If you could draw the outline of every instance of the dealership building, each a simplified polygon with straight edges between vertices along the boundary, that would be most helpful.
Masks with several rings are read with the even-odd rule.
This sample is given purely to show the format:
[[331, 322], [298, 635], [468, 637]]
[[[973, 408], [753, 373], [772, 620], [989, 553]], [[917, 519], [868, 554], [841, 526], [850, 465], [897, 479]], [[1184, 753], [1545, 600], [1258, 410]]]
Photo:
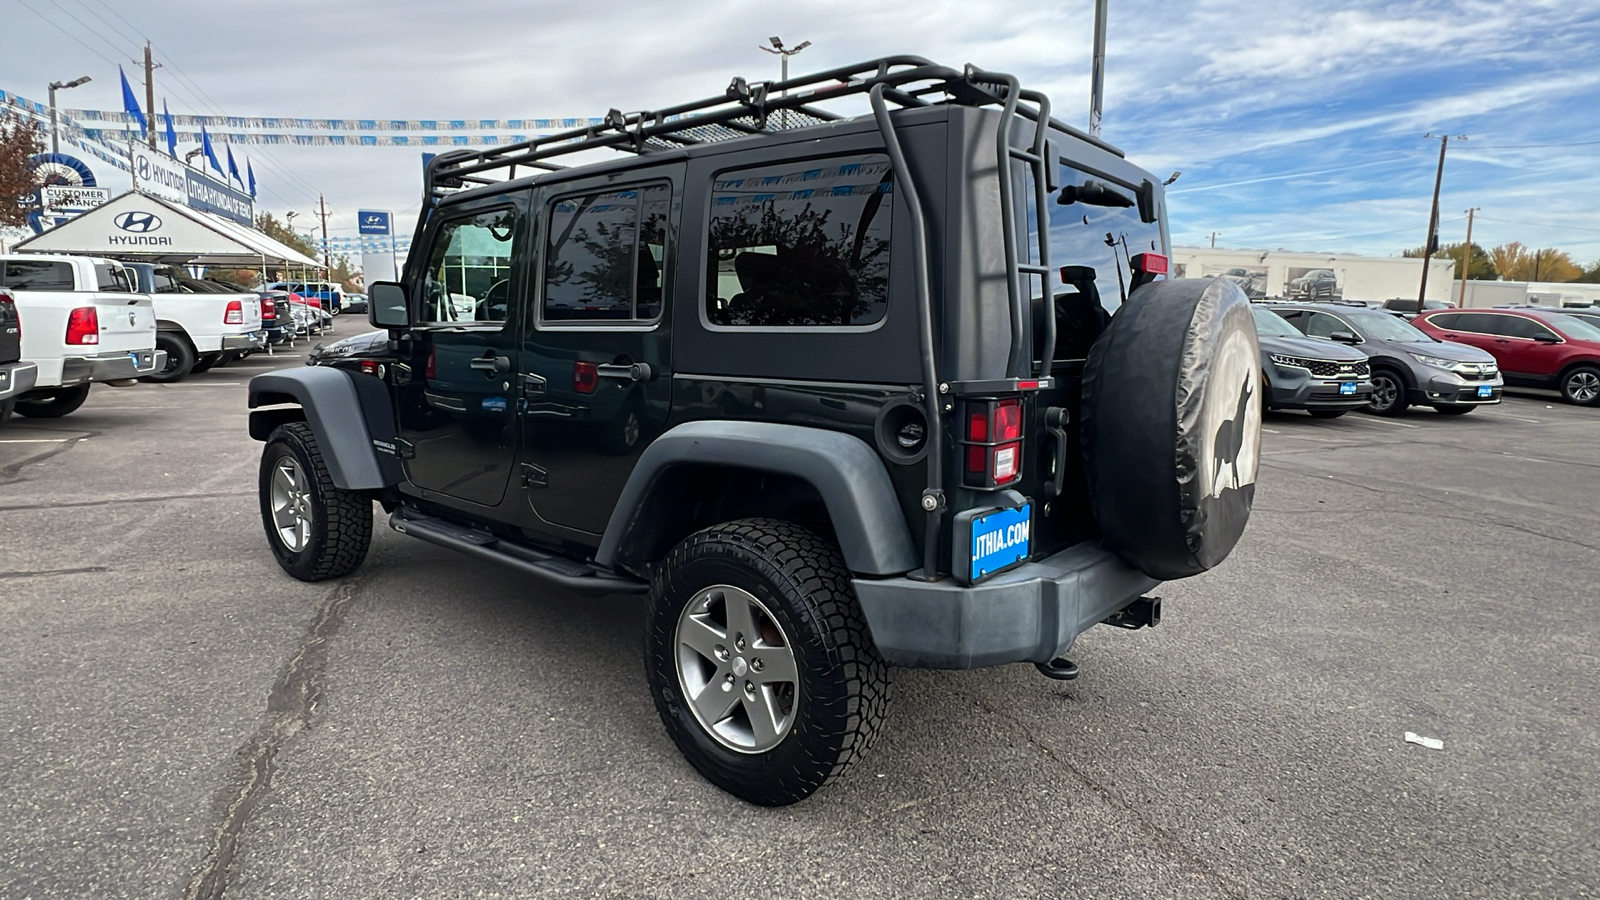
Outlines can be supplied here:
[[[1282, 250], [1244, 250], [1213, 248], [1175, 247], [1172, 258], [1175, 277], [1225, 276], [1241, 286], [1254, 299], [1341, 299], [1379, 301], [1395, 298], [1416, 298], [1421, 281], [1423, 260], [1417, 258], [1370, 257], [1353, 254], [1291, 252]], [[1431, 299], [1450, 300], [1455, 265], [1453, 259], [1435, 259], [1429, 262], [1427, 296]]]

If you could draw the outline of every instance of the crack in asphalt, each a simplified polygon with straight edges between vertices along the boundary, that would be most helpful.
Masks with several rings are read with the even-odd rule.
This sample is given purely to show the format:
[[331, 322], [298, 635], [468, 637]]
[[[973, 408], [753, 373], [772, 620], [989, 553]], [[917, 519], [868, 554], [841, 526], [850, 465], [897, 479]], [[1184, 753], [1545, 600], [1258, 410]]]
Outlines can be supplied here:
[[0, 468], [0, 484], [9, 484], [24, 480], [19, 477], [23, 469], [67, 452], [86, 440], [100, 436], [105, 432], [97, 431], [85, 431], [63, 440], [59, 446]]
[[219, 499], [240, 496], [256, 496], [257, 490], [184, 494], [173, 494], [156, 496], [77, 501], [64, 501], [0, 506], [0, 512], [20, 511], [78, 507], [95, 507], [131, 503], [144, 503], [199, 499]]
[[109, 571], [108, 567], [102, 566], [90, 566], [86, 567], [30, 571], [14, 571], [0, 572], [0, 579], [15, 578], [42, 577], [62, 575], [97, 573]]
[[349, 605], [359, 593], [364, 579], [358, 576], [340, 583], [329, 595], [308, 628], [297, 649], [284, 666], [268, 696], [266, 721], [234, 755], [237, 764], [233, 778], [216, 793], [215, 806], [221, 814], [207, 857], [184, 893], [185, 900], [222, 900], [233, 878], [244, 830], [268, 794], [278, 766], [278, 753], [288, 741], [311, 726], [323, 695], [322, 677], [328, 663], [327, 644], [346, 622]]

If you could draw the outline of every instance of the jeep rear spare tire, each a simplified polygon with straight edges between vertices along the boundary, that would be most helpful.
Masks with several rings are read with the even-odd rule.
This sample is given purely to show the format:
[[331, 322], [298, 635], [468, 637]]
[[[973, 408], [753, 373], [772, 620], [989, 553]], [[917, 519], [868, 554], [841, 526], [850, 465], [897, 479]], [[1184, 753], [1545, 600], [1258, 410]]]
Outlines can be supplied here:
[[1251, 508], [1259, 458], [1262, 377], [1256, 331], [1248, 298], [1233, 284], [1219, 278], [1162, 281], [1140, 287], [1131, 296], [1090, 351], [1085, 371], [1082, 406], [1084, 462], [1092, 507], [1106, 547], [1155, 579], [1175, 579], [1194, 575], [1220, 564], [1242, 535]]

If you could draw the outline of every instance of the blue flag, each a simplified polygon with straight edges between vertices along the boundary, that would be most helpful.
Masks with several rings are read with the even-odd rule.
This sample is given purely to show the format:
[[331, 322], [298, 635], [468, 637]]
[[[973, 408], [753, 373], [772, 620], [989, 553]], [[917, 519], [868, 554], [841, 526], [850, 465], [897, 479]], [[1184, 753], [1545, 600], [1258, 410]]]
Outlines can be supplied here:
[[203, 124], [201, 128], [203, 154], [213, 167], [219, 174], [223, 174], [223, 169], [214, 151], [210, 137]]
[[163, 100], [163, 108], [165, 123], [166, 142], [168, 147], [169, 155], [176, 158], [176, 148], [177, 140], [172, 117], [168, 108], [165, 100]]
[[242, 186], [244, 182], [237, 168], [235, 160], [231, 150], [231, 144], [225, 147], [227, 159], [227, 166], [228, 172], [232, 179], [238, 181]]
[[121, 78], [121, 83], [125, 112], [138, 122], [141, 132], [148, 133], [148, 122], [137, 101], [125, 74], [119, 64], [119, 74]]
[[250, 196], [254, 199], [257, 194], [256, 182], [253, 173], [253, 167], [247, 158], [248, 187]]

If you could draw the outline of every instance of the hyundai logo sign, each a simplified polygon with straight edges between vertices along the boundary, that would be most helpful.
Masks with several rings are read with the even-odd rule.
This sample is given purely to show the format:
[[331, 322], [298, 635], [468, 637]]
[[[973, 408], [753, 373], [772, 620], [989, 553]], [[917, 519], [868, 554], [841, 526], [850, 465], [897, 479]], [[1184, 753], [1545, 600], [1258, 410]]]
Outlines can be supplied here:
[[115, 226], [121, 230], [132, 233], [146, 233], [158, 230], [161, 226], [161, 219], [152, 213], [140, 211], [131, 211], [117, 216], [114, 220]]

